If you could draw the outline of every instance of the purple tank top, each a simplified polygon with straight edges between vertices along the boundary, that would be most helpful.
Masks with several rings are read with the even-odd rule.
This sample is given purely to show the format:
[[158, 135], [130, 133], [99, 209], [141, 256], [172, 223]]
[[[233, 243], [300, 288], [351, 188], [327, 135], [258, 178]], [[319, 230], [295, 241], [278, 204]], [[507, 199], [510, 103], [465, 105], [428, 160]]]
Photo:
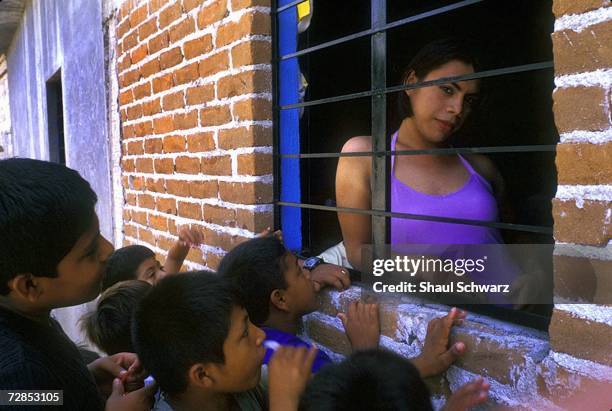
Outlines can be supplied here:
[[[470, 175], [464, 186], [455, 192], [443, 195], [432, 195], [419, 192], [401, 182], [395, 177], [394, 156], [391, 160], [391, 211], [394, 212], [485, 221], [498, 221], [498, 212], [497, 203], [489, 182], [479, 175], [460, 154], [459, 158], [468, 171]], [[495, 244], [503, 242], [497, 229], [479, 226], [400, 218], [391, 218], [391, 244]], [[398, 132], [392, 136], [391, 150], [395, 150]]]

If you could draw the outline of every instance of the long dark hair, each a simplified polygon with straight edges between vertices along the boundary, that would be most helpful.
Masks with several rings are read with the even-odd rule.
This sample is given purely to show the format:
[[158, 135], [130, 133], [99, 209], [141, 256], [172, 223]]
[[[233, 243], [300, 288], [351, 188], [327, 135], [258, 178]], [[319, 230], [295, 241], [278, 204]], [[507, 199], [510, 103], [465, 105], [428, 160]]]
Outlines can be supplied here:
[[[473, 66], [475, 71], [479, 70], [479, 63], [476, 57], [471, 51], [471, 42], [465, 39], [451, 38], [446, 38], [431, 42], [422, 48], [412, 59], [404, 69], [401, 80], [405, 85], [412, 72], [420, 82], [432, 71], [451, 61], [457, 60]], [[397, 114], [400, 122], [404, 119], [413, 115], [411, 104], [409, 98], [403, 90], [397, 94]]]

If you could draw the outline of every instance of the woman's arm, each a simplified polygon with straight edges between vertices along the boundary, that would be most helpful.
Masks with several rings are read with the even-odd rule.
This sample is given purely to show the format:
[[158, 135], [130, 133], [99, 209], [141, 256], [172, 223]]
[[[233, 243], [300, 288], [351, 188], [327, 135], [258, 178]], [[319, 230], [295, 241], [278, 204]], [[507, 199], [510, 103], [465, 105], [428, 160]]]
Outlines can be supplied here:
[[[354, 208], [367, 210], [371, 209], [371, 188], [370, 184], [371, 166], [371, 156], [361, 157], [340, 157], [337, 168], [336, 179], [336, 199], [338, 207]], [[365, 214], [349, 213], [343, 213], [339, 212], [338, 215], [345, 247], [347, 251], [347, 257], [352, 266], [361, 269], [361, 246], [371, 243], [371, 217]], [[371, 138], [367, 136], [359, 136], [349, 139], [342, 148], [342, 152], [371, 152]]]

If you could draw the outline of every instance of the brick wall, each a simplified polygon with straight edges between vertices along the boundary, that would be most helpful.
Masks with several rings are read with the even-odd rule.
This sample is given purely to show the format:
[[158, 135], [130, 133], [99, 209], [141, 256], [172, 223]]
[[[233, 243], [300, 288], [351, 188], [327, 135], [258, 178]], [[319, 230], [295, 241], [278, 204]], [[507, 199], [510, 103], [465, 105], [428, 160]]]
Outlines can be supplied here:
[[124, 196], [123, 231], [124, 244], [139, 243], [150, 247], [163, 257], [176, 237], [178, 226], [189, 224], [201, 227], [205, 235], [205, 246], [191, 251], [186, 262], [188, 268], [215, 268], [223, 254], [237, 243], [272, 224], [272, 198], [271, 49], [269, 0], [152, 0], [134, 1], [123, 1], [115, 14], [116, 62], [121, 128], [121, 178]]
[[[554, 0], [555, 30], [553, 34], [555, 68], [554, 115], [560, 137], [556, 161], [559, 188], [553, 203], [555, 240], [555, 293], [558, 300], [568, 304], [556, 304], [548, 334], [471, 314], [468, 321], [453, 332], [452, 340], [465, 341], [469, 352], [442, 376], [427, 381], [437, 402], [441, 404], [450, 391], [478, 375], [483, 375], [492, 385], [488, 408], [498, 403], [520, 409], [555, 409], [558, 405], [565, 409], [608, 409], [612, 403], [612, 260], [612, 121], [611, 117], [612, 51], [612, 8], [609, 0]], [[382, 345], [410, 357], [417, 355], [421, 350], [428, 320], [445, 315], [447, 307], [424, 305], [409, 297], [386, 299], [381, 302]], [[348, 302], [362, 297], [366, 291], [355, 287], [345, 292], [328, 292], [322, 295], [322, 309], [305, 320], [303, 332], [333, 354], [348, 354], [349, 345], [340, 322], [335, 316], [339, 310], [345, 310]]]

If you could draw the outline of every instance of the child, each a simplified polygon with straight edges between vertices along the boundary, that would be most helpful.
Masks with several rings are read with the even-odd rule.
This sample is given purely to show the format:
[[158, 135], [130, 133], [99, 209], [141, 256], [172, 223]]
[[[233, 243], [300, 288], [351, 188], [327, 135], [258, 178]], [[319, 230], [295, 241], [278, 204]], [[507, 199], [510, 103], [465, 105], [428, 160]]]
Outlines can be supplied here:
[[[296, 335], [301, 322], [301, 317], [317, 309], [318, 304], [314, 287], [307, 270], [300, 269], [295, 255], [285, 249], [281, 241], [273, 235], [250, 240], [238, 245], [225, 256], [220, 264], [218, 272], [232, 282], [239, 291], [254, 324], [263, 328], [266, 333], [266, 340], [285, 346], [311, 346]], [[465, 350], [464, 343], [456, 343], [450, 349], [447, 347], [450, 330], [453, 324], [459, 324], [465, 316], [464, 312], [454, 309], [445, 318], [432, 320], [429, 326], [428, 333], [422, 354], [413, 361], [424, 376], [435, 375], [445, 370]], [[339, 314], [352, 347], [353, 351], [377, 348], [380, 335], [380, 330], [377, 305], [354, 302], [349, 305], [347, 314]], [[331, 361], [325, 353], [319, 352], [314, 362], [312, 371], [316, 372]], [[272, 349], [268, 349], [264, 361], [267, 365], [273, 353]]]
[[[133, 337], [136, 350], [144, 366], [159, 384], [162, 393], [153, 410], [163, 411], [189, 409], [226, 410], [267, 410], [266, 379], [261, 367], [265, 351], [263, 344], [265, 333], [252, 324], [236, 293], [227, 281], [214, 273], [204, 272], [193, 272], [166, 278], [158, 284], [143, 298], [135, 311]], [[279, 380], [286, 380], [281, 369]], [[276, 392], [283, 396], [283, 389]]]
[[142, 280], [154, 285], [169, 273], [178, 273], [189, 251], [190, 247], [196, 247], [200, 245], [203, 240], [203, 236], [202, 232], [195, 228], [184, 226], [179, 231], [177, 241], [169, 251], [165, 262], [163, 266], [156, 258], [155, 253], [147, 247], [140, 245], [132, 245], [121, 248], [115, 251], [109, 258], [107, 264], [107, 269], [103, 281], [102, 289], [104, 290], [121, 281], [134, 280]]
[[138, 280], [130, 280], [117, 283], [103, 292], [98, 301], [95, 310], [84, 315], [80, 320], [82, 328], [88, 338], [96, 347], [110, 355], [122, 352], [134, 352], [131, 339], [131, 329], [133, 312], [138, 303], [152, 288], [151, 284]]
[[[409, 361], [391, 352], [380, 350], [371, 350], [355, 353], [342, 362], [325, 368], [312, 379], [302, 396], [299, 406], [300, 411], [353, 411], [366, 410], [393, 411], [433, 411], [429, 392], [418, 371]], [[464, 411], [487, 400], [489, 384], [480, 378], [461, 387], [451, 396], [442, 410], [449, 411]]]
[[97, 410], [103, 408], [98, 392], [109, 396], [106, 409], [121, 410], [134, 410], [145, 409], [153, 388], [143, 389], [124, 395], [122, 382], [131, 383], [136, 379], [141, 380], [135, 355], [125, 353], [99, 359], [86, 366], [82, 363], [77, 347], [66, 337], [59, 324], [49, 316], [52, 309], [79, 304], [93, 299], [99, 293], [106, 260], [112, 251], [112, 245], [100, 234], [97, 217], [94, 208], [97, 198], [87, 182], [75, 171], [58, 164], [35, 160], [14, 158], [0, 161], [0, 348], [0, 389], [39, 390], [63, 390], [63, 410]]

